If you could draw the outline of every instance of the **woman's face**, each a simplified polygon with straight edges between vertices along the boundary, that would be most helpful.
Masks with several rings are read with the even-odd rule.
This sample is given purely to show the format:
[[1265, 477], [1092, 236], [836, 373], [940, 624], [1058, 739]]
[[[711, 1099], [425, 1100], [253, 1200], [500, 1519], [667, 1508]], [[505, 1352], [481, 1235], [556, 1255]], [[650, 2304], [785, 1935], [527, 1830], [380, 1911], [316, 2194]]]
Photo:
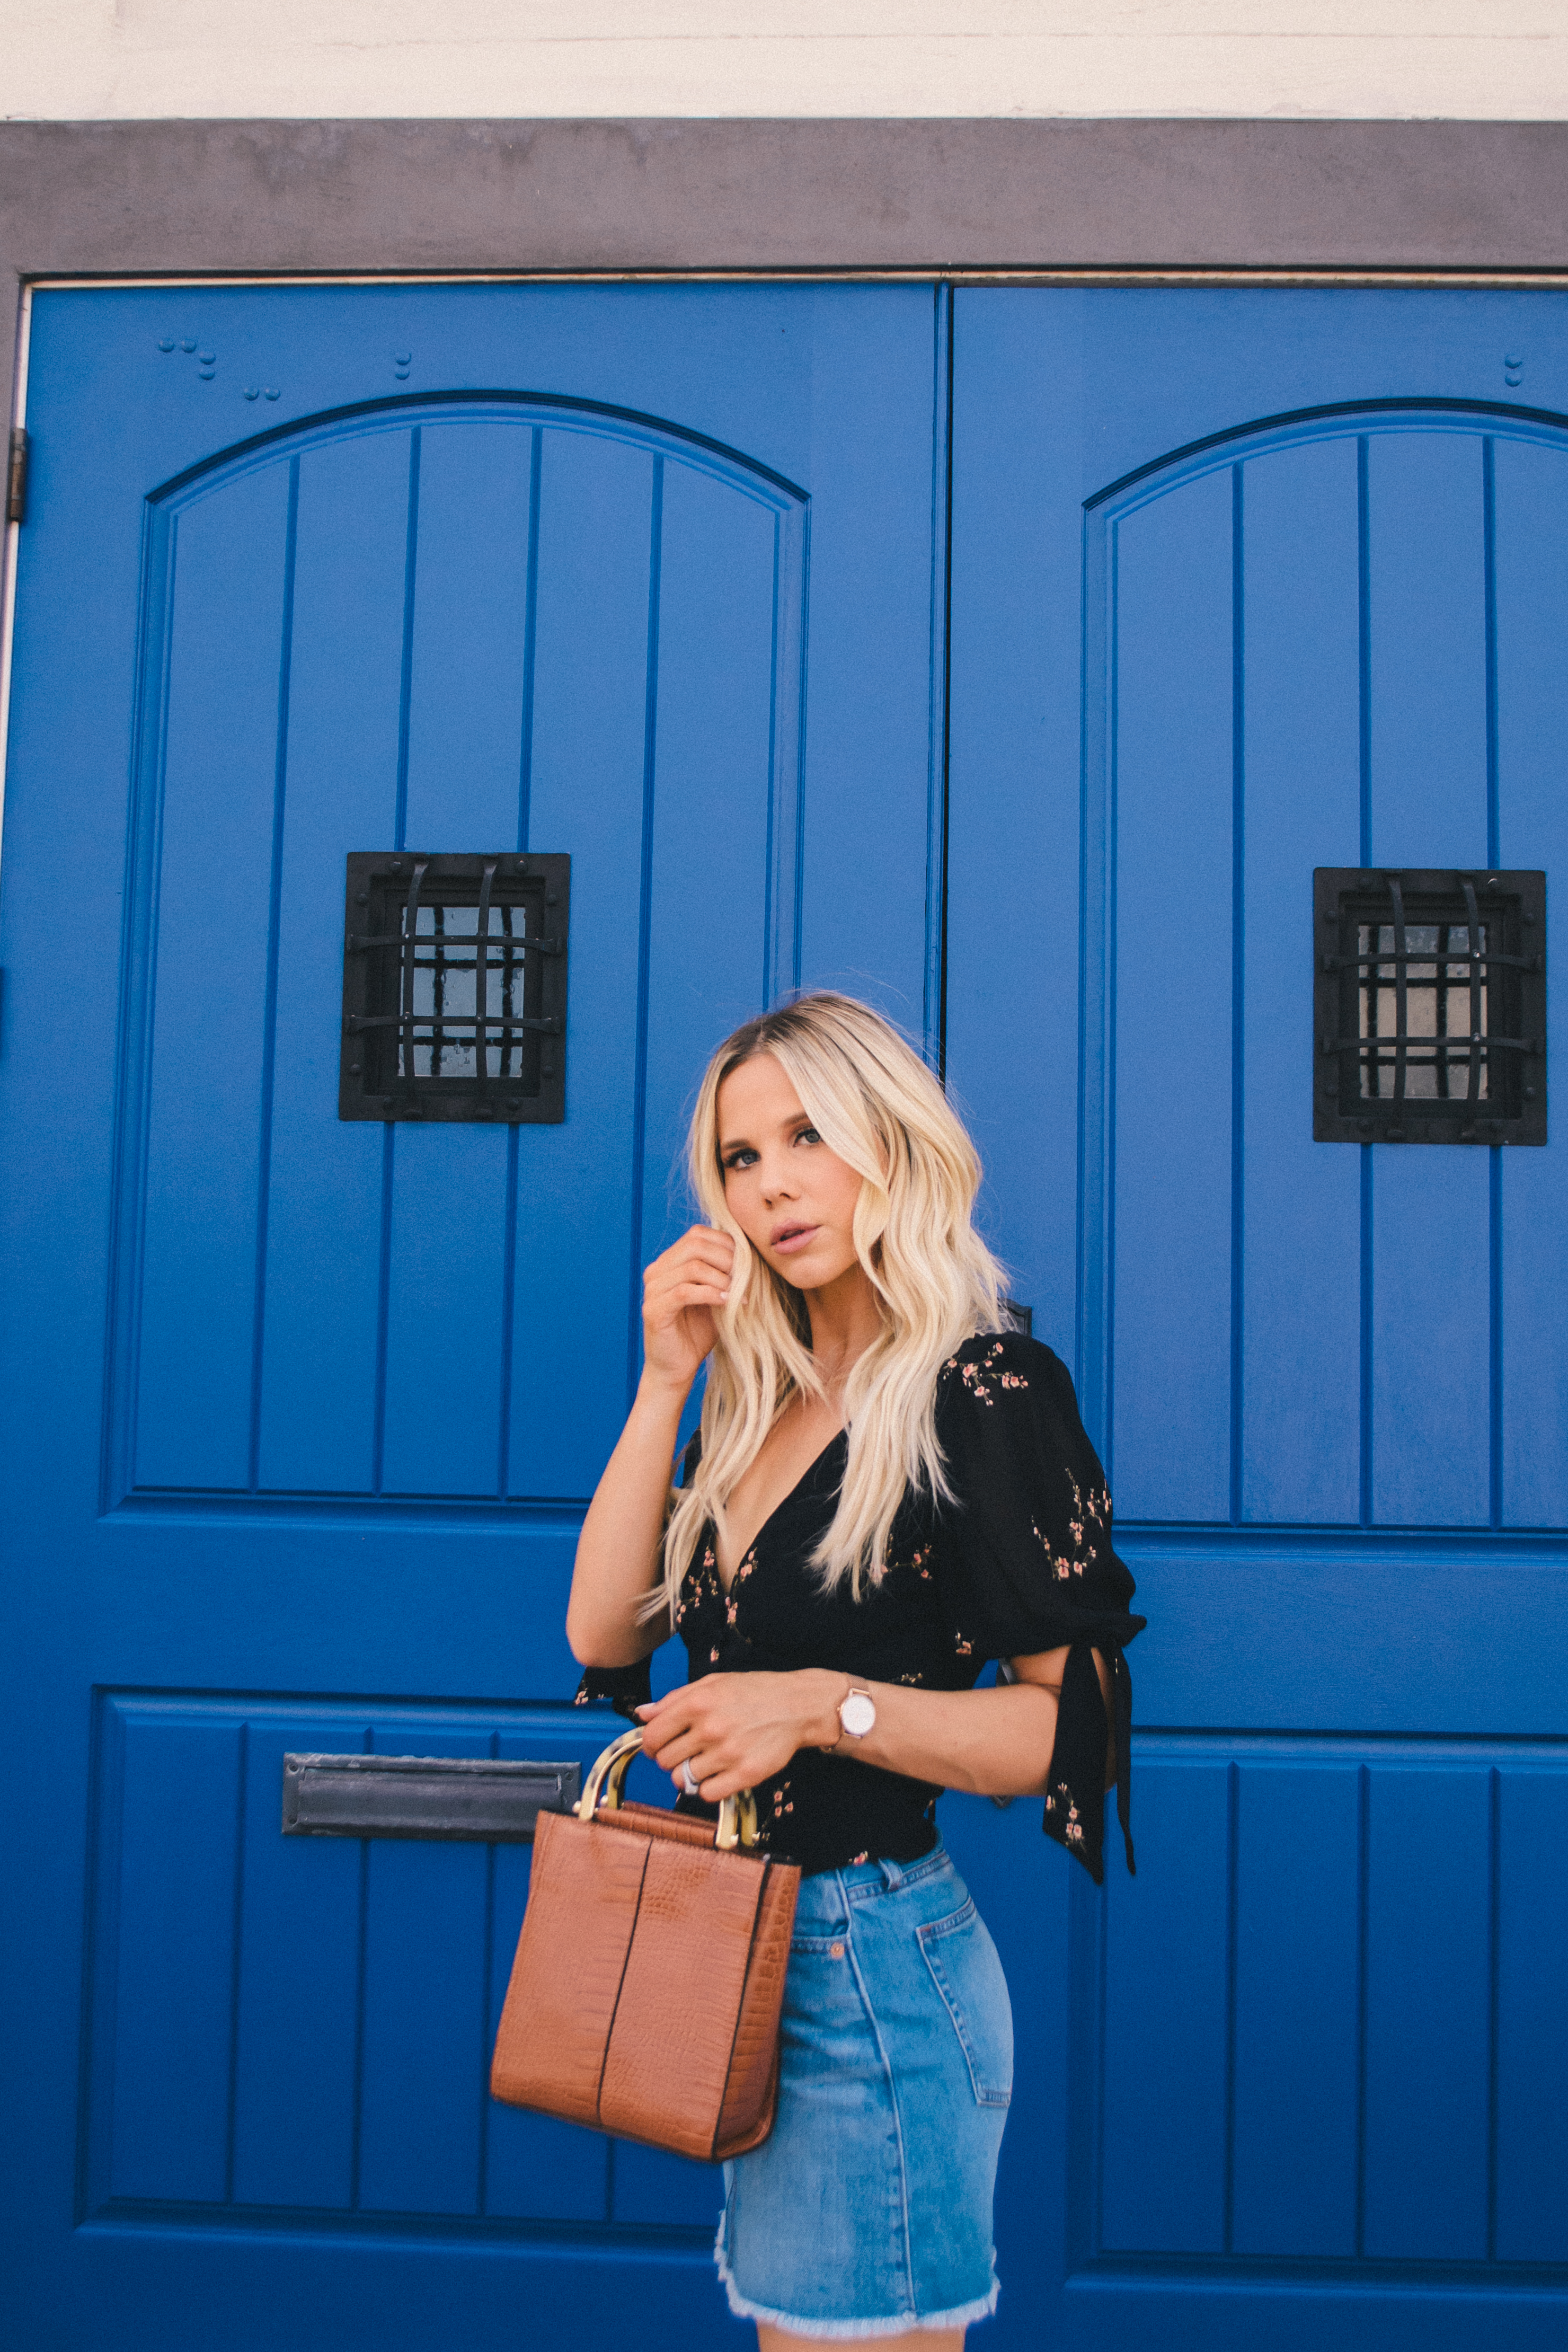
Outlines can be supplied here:
[[772, 1055], [761, 1054], [738, 1066], [723, 1082], [716, 1099], [719, 1151], [727, 1207], [749, 1242], [783, 1279], [802, 1291], [821, 1290], [859, 1265], [852, 1239], [852, 1219], [862, 1179], [823, 1142], [810, 1121], [789, 1076]]

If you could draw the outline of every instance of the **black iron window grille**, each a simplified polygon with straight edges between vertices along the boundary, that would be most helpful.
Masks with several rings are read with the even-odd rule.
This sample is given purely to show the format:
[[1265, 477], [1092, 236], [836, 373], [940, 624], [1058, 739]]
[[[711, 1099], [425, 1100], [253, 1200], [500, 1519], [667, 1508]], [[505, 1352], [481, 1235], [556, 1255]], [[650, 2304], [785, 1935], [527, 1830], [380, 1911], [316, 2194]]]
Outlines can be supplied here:
[[444, 856], [405, 853], [352, 853], [348, 859], [340, 1115], [342, 1119], [559, 1122], [564, 1118], [570, 856], [563, 855]]
[[1314, 877], [1315, 1046], [1313, 1138], [1334, 1142], [1546, 1143], [1545, 876], [1540, 871], [1318, 869]]

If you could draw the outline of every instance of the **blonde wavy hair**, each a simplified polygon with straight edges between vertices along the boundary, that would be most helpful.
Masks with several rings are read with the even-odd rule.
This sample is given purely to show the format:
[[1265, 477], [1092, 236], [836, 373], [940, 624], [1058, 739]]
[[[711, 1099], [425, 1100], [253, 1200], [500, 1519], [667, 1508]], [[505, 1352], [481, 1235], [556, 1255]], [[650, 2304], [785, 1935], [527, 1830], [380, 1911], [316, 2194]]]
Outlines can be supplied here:
[[722, 1530], [726, 1506], [779, 1417], [797, 1397], [825, 1394], [811, 1352], [805, 1300], [753, 1250], [728, 1210], [718, 1147], [718, 1095], [725, 1079], [745, 1061], [770, 1054], [788, 1076], [820, 1137], [862, 1180], [851, 1229], [856, 1252], [882, 1311], [882, 1331], [854, 1364], [843, 1392], [849, 1451], [836, 1512], [811, 1559], [828, 1591], [849, 1579], [854, 1599], [881, 1574], [894, 1518], [906, 1489], [951, 1497], [934, 1417], [941, 1366], [971, 1334], [1002, 1328], [1001, 1269], [973, 1227], [973, 1209], [982, 1171], [974, 1145], [925, 1063], [882, 1016], [851, 997], [826, 992], [808, 995], [739, 1027], [715, 1053], [700, 1086], [689, 1134], [689, 1179], [705, 1218], [734, 1239], [737, 1254], [727, 1303], [718, 1312], [701, 1420], [702, 1453], [691, 1486], [674, 1493], [664, 1546], [664, 1576], [645, 1613], [671, 1612], [703, 1527], [711, 1518]]

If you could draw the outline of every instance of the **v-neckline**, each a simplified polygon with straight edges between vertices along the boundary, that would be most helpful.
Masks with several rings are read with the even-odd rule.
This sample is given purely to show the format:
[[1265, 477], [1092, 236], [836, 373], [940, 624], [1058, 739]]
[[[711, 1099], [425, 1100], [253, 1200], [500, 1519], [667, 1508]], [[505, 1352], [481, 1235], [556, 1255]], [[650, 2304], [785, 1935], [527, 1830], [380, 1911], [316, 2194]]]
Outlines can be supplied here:
[[721, 1591], [727, 1599], [746, 1563], [752, 1559], [763, 1537], [775, 1519], [798, 1495], [826, 1457], [847, 1433], [841, 1425], [814, 1458], [807, 1465], [795, 1483], [758, 1526], [749, 1543], [738, 1557], [734, 1572], [727, 1581], [719, 1563], [716, 1541], [714, 1562]]

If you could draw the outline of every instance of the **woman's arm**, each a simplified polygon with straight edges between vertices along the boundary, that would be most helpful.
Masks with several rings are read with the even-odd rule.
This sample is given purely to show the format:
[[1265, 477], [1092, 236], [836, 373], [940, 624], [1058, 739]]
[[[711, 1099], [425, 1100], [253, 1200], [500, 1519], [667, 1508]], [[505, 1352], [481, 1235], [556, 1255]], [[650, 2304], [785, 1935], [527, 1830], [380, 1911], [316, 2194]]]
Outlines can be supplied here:
[[567, 1639], [580, 1664], [610, 1667], [629, 1665], [658, 1646], [669, 1630], [657, 1620], [638, 1622], [637, 1611], [658, 1579], [660, 1549], [670, 1486], [671, 1467], [686, 1389], [656, 1381], [644, 1369], [631, 1414], [596, 1490], [580, 1530], [566, 1619]]
[[[680, 1766], [689, 1760], [704, 1798], [713, 1802], [779, 1772], [800, 1748], [834, 1746], [840, 1755], [951, 1789], [994, 1795], [1043, 1794], [1055, 1742], [1059, 1696], [1067, 1651], [1061, 1649], [1012, 1661], [1019, 1680], [1011, 1685], [966, 1692], [928, 1691], [873, 1682], [853, 1685], [869, 1690], [878, 1712], [874, 1727], [862, 1739], [841, 1738], [837, 1709], [852, 1682], [845, 1673], [815, 1669], [786, 1674], [713, 1675], [642, 1709], [647, 1753], [681, 1785]], [[1097, 1651], [1095, 1663], [1110, 1719], [1108, 1671]]]
[[566, 1622], [568, 1641], [580, 1664], [605, 1666], [629, 1665], [656, 1648], [669, 1631], [658, 1620], [639, 1623], [637, 1612], [658, 1580], [673, 1456], [683, 1410], [696, 1372], [714, 1343], [713, 1309], [724, 1302], [733, 1265], [734, 1243], [716, 1228], [694, 1227], [645, 1271], [643, 1302], [644, 1366], [632, 1412], [591, 1501], [580, 1537]]

